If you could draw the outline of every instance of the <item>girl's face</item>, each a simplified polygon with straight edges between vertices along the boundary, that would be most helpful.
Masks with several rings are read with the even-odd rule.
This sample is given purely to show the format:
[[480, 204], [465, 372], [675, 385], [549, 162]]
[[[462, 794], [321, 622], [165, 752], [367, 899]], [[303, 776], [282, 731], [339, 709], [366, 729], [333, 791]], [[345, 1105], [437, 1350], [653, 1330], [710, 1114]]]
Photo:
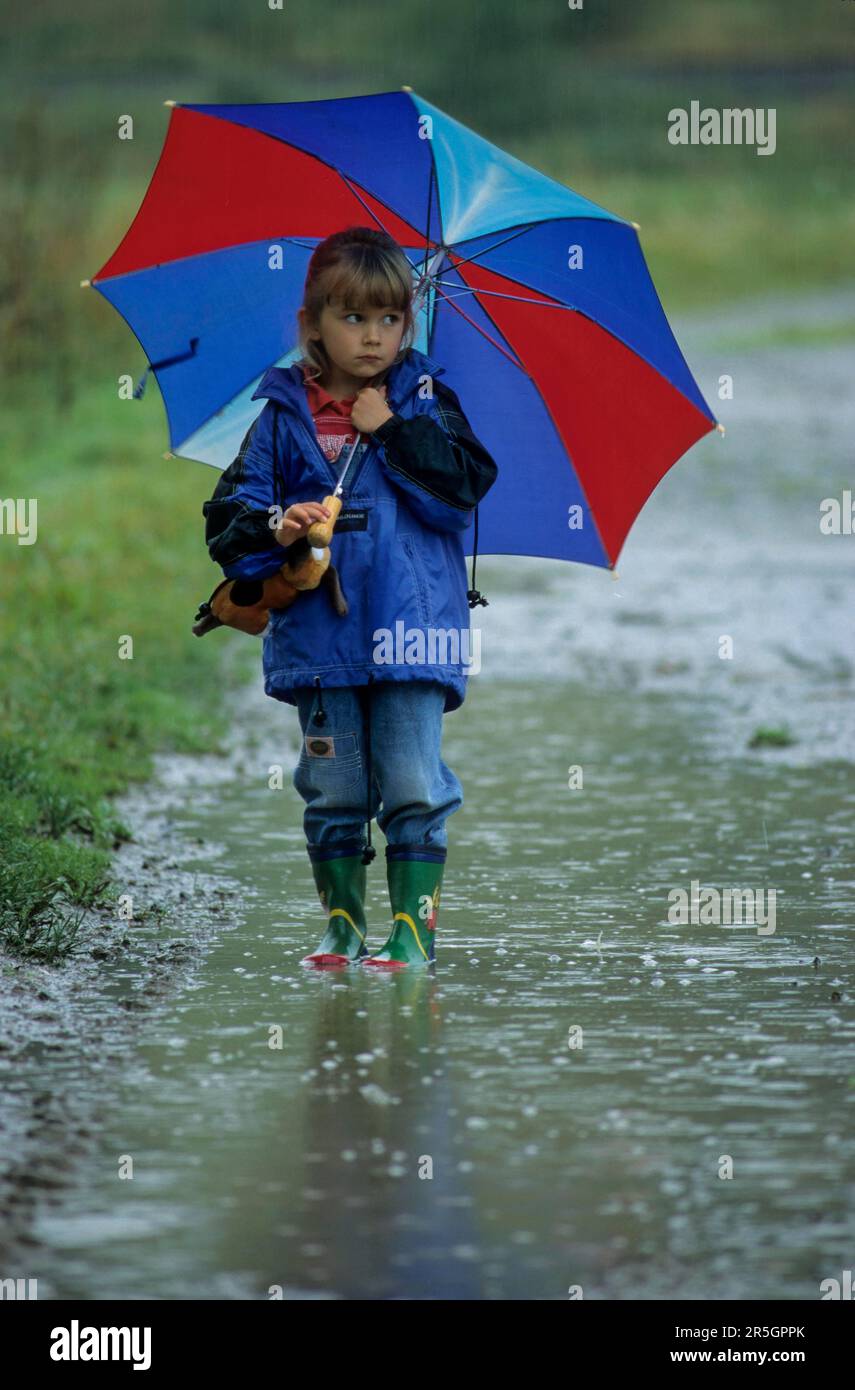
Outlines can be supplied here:
[[309, 333], [312, 338], [320, 338], [332, 362], [340, 371], [357, 380], [366, 382], [392, 365], [400, 346], [405, 326], [404, 314], [392, 306], [355, 308], [339, 302], [324, 306], [320, 320], [320, 331]]

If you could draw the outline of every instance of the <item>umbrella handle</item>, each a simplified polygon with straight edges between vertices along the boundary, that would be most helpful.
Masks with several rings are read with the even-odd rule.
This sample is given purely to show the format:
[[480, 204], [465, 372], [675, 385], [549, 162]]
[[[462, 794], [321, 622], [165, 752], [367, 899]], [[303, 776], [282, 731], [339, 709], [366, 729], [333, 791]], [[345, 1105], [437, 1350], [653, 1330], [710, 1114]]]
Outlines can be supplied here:
[[331, 540], [334, 527], [342, 506], [342, 500], [340, 496], [331, 495], [323, 498], [323, 505], [330, 510], [331, 516], [324, 521], [313, 523], [306, 533], [306, 537], [311, 547], [321, 549], [329, 546]]
[[314, 523], [305, 534], [313, 550], [322, 550], [330, 545], [335, 524], [342, 506], [341, 489], [359, 443], [362, 437], [361, 432], [357, 432], [340, 477], [335, 493], [324, 498], [323, 505], [330, 510], [331, 516], [325, 521]]

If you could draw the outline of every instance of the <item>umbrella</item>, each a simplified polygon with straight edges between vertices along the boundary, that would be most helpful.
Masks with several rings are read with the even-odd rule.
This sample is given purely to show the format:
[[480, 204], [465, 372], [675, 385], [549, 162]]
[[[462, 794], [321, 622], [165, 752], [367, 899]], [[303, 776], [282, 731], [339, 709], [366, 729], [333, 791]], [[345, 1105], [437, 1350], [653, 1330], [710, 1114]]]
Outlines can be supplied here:
[[374, 226], [393, 235], [411, 261], [420, 307], [415, 346], [443, 364], [476, 433], [499, 465], [498, 480], [477, 510], [479, 552], [550, 557], [614, 568], [627, 534], [648, 497], [673, 464], [716, 423], [673, 336], [643, 256], [636, 226], [519, 160], [405, 87], [401, 90], [351, 98], [268, 104], [173, 104], [164, 147], [139, 211], [119, 246], [90, 283], [124, 317], [141, 343], [165, 402], [171, 453], [222, 468], [230, 463], [260, 406], [251, 398], [268, 366], [287, 366], [297, 358], [296, 319], [309, 258], [320, 239], [351, 224]]

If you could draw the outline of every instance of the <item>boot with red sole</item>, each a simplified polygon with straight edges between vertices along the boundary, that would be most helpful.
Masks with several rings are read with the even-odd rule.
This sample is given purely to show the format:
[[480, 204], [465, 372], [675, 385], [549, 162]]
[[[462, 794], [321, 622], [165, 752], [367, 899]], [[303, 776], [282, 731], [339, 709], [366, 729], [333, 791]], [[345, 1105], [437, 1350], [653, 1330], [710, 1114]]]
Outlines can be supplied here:
[[434, 943], [446, 852], [440, 849], [399, 846], [387, 846], [387, 875], [392, 913], [392, 929], [384, 945], [374, 954], [363, 958], [360, 963], [367, 967], [395, 969], [427, 966], [435, 960]]

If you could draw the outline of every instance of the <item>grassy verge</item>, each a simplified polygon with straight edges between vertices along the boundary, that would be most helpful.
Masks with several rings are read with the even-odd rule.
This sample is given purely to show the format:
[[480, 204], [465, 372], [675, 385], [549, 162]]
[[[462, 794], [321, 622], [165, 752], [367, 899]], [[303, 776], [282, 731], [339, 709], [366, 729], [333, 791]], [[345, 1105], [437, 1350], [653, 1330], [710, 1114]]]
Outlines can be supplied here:
[[190, 631], [194, 608], [221, 575], [205, 554], [201, 502], [211, 493], [216, 475], [202, 465], [163, 459], [163, 412], [156, 390], [139, 402], [112, 401], [110, 384], [83, 387], [60, 421], [47, 399], [25, 401], [1, 417], [7, 448], [3, 495], [37, 500], [37, 540], [22, 546], [15, 535], [0, 534], [0, 644], [4, 653], [0, 687], [0, 946], [23, 958], [55, 962], [74, 950], [85, 908], [111, 908], [110, 850], [128, 834], [114, 803], [130, 783], [150, 775], [155, 750], [199, 751], [219, 747], [224, 733], [218, 715], [223, 683], [245, 679], [260, 657], [258, 646], [221, 632], [199, 640]]

